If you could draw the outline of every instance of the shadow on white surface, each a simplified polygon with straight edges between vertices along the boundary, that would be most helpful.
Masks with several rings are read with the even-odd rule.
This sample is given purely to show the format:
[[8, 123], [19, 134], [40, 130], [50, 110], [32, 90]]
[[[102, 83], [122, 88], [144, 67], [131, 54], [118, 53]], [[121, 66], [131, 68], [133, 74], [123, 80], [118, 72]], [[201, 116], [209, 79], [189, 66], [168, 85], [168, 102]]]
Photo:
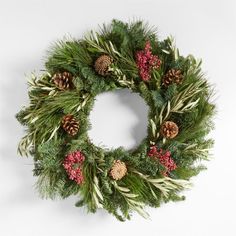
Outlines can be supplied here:
[[120, 101], [123, 105], [128, 107], [133, 113], [136, 116], [137, 120], [136, 124], [132, 127], [131, 128], [130, 132], [134, 141], [134, 147], [137, 147], [147, 135], [148, 119], [148, 113], [149, 109], [147, 105], [144, 101], [139, 95], [135, 93], [131, 93], [128, 89], [125, 89], [118, 91], [117, 95]]
[[140, 97], [138, 93], [134, 93], [127, 89], [119, 89], [121, 90], [112, 91], [99, 94], [96, 99], [94, 106], [90, 114], [90, 121], [92, 126], [88, 133], [90, 138], [95, 145], [112, 149], [117, 148], [121, 146], [127, 150], [136, 148], [143, 140], [147, 135], [148, 117], [148, 113], [149, 109], [147, 105], [144, 100]]
[[[32, 204], [34, 201], [32, 187], [34, 181], [31, 172], [33, 167], [31, 158], [27, 159], [21, 159], [17, 153], [17, 146], [20, 139], [23, 134], [23, 129], [15, 118], [16, 113], [19, 111], [23, 104], [27, 104], [26, 85], [26, 79], [24, 83], [24, 72], [31, 68], [37, 68], [38, 62], [32, 60], [23, 62], [24, 58], [22, 58], [23, 60], [10, 62], [7, 67], [4, 68], [4, 77], [3, 86], [1, 86], [1, 114], [0, 118], [1, 128], [1, 138], [0, 155], [4, 165], [4, 170], [0, 172], [4, 173], [4, 178], [7, 178], [13, 182], [6, 187], [10, 188], [6, 195], [1, 199], [5, 207], [9, 206], [10, 207], [16, 206], [19, 204]], [[11, 170], [10, 172], [6, 172], [7, 169]]]

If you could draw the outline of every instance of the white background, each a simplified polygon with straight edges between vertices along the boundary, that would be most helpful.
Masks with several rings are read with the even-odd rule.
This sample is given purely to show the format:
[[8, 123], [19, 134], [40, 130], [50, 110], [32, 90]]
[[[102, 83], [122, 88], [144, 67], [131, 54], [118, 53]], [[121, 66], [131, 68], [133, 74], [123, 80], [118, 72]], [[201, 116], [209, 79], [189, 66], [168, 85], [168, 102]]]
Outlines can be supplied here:
[[[162, 1], [158, 0], [99, 0], [95, 1], [63, 0], [0, 0], [0, 177], [0, 235], [4, 236], [75, 235], [137, 235], [182, 236], [236, 235], [235, 222], [236, 202], [236, 170], [235, 137], [236, 73], [235, 69], [236, 57], [236, 2], [228, 0], [171, 0]], [[163, 38], [170, 34], [174, 36], [182, 54], [192, 53], [197, 57], [203, 58], [203, 68], [212, 83], [216, 85], [218, 110], [218, 114], [215, 120], [216, 130], [210, 134], [216, 141], [213, 151], [214, 159], [207, 164], [208, 170], [193, 179], [194, 188], [186, 193], [188, 199], [184, 202], [167, 204], [158, 209], [148, 209], [152, 220], [145, 220], [135, 214], [131, 221], [121, 223], [101, 210], [96, 214], [86, 214], [86, 210], [74, 208], [75, 196], [63, 201], [41, 200], [33, 188], [35, 181], [31, 172], [33, 167], [31, 159], [21, 158], [16, 154], [16, 146], [23, 133], [23, 128], [16, 122], [14, 115], [27, 101], [27, 89], [24, 75], [34, 70], [38, 71], [43, 68], [43, 60], [46, 50], [53, 41], [61, 38], [67, 33], [80, 38], [86, 30], [97, 28], [97, 24], [108, 22], [113, 18], [117, 18], [125, 21], [135, 18], [145, 19], [152, 25], [158, 26], [159, 35]], [[145, 123], [145, 116], [140, 114], [140, 107], [136, 99], [126, 103], [117, 94], [110, 96], [113, 100], [109, 102], [109, 94], [100, 98], [92, 116], [101, 117], [102, 113], [109, 115], [121, 123], [115, 127], [112, 133], [118, 132], [122, 125], [123, 120], [118, 117], [124, 116], [130, 121], [121, 136], [112, 136], [109, 145], [114, 145], [118, 142], [123, 142], [129, 148], [139, 139], [129, 134], [139, 122], [141, 128]], [[113, 117], [110, 111], [114, 105], [122, 114], [118, 112]], [[93, 131], [94, 139], [99, 140], [101, 132]], [[126, 94], [128, 101], [131, 96]]]

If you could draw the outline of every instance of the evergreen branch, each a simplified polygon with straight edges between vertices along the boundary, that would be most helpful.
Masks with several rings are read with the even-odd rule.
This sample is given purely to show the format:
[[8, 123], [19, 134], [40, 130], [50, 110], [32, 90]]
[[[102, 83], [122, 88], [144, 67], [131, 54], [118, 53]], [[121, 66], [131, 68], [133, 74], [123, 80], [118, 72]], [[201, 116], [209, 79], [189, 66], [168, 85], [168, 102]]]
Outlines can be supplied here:
[[90, 98], [91, 99], [92, 98], [90, 94], [88, 93], [86, 93], [82, 95], [82, 97], [83, 101], [82, 99], [80, 106], [79, 104], [76, 110], [78, 112], [79, 111], [86, 106], [86, 105]]
[[88, 162], [86, 164], [85, 162], [83, 168], [83, 172], [86, 181], [81, 185], [81, 193], [83, 196], [83, 200], [86, 204], [87, 202], [88, 210], [94, 212], [99, 208], [103, 208], [103, 202], [104, 200], [103, 195], [100, 189], [99, 182], [98, 178], [96, 174], [95, 166]]
[[187, 69], [188, 67], [187, 71], [186, 76], [190, 76], [195, 75], [193, 76], [197, 77], [201, 78], [203, 74], [202, 75], [201, 68], [202, 60], [200, 59], [195, 59], [193, 55], [188, 55], [185, 60], [187, 64]]
[[159, 189], [165, 198], [169, 198], [168, 197], [171, 191], [179, 191], [190, 187], [191, 186], [189, 182], [189, 181], [184, 180], [180, 179], [174, 179], [167, 177], [165, 177], [157, 179], [150, 178], [150, 176], [146, 175], [134, 170], [133, 173], [137, 174], [138, 175], [148, 183], [155, 187], [155, 188]]
[[170, 112], [175, 113], [180, 113], [187, 112], [196, 107], [199, 101], [199, 97], [195, 99], [194, 99], [196, 96], [197, 95], [206, 89], [206, 81], [204, 80], [200, 80], [196, 82], [188, 85], [178, 94], [172, 98], [172, 99], [168, 105], [171, 108], [167, 109], [168, 113], [167, 112], [166, 117], [168, 116]]
[[42, 76], [38, 78], [34, 73], [33, 74], [32, 72], [30, 77], [28, 77], [27, 82], [29, 87], [29, 91], [34, 90], [41, 90], [47, 92], [49, 96], [55, 96], [56, 94], [56, 88], [54, 84], [50, 82], [51, 78], [51, 74], [47, 72], [48, 73], [43, 74]]
[[108, 41], [104, 41], [102, 37], [96, 33], [95, 34], [92, 30], [89, 35], [86, 38], [85, 36], [85, 41], [87, 42], [90, 47], [88, 49], [89, 51], [94, 52], [107, 54], [111, 56], [115, 61], [121, 65], [120, 68], [125, 68], [133, 74], [137, 75], [137, 67], [135, 62], [133, 58], [129, 55], [133, 54], [131, 53], [124, 55], [118, 51], [114, 44], [109, 40]]
[[48, 70], [52, 73], [59, 72], [57, 71], [65, 70], [75, 74], [77, 73], [78, 69], [80, 69], [80, 64], [85, 65], [91, 65], [93, 61], [86, 47], [85, 42], [81, 40], [81, 41], [74, 40], [70, 38], [66, 38], [63, 40], [57, 41], [48, 52], [49, 57], [45, 65]]
[[27, 156], [27, 158], [30, 153], [30, 150], [33, 145], [34, 147], [34, 140], [36, 139], [32, 138], [36, 135], [35, 134], [36, 131], [32, 132], [31, 132], [24, 136], [20, 141], [18, 145], [17, 152], [18, 153], [22, 156]]
[[98, 182], [98, 177], [97, 179], [96, 175], [94, 175], [93, 183], [93, 187], [92, 198], [95, 204], [96, 208], [103, 208], [102, 202], [104, 201], [103, 196], [100, 190]]
[[131, 209], [135, 211], [143, 217], [145, 218], [149, 218], [149, 214], [145, 211], [144, 210], [143, 208], [145, 204], [137, 200], [138, 195], [136, 194], [131, 193], [129, 188], [119, 186], [117, 183], [118, 182], [113, 181], [112, 183], [115, 188], [124, 198], [130, 208]]
[[209, 160], [209, 156], [210, 148], [212, 147], [213, 143], [212, 139], [205, 141], [202, 143], [195, 143], [188, 145], [189, 144], [185, 144], [186, 147], [183, 150], [183, 154], [185, 155], [194, 156], [200, 159]]
[[60, 197], [65, 198], [73, 194], [77, 194], [79, 190], [80, 186], [74, 182], [69, 180], [62, 165], [63, 160], [61, 156], [61, 152], [64, 148], [63, 141], [59, 140], [51, 140], [40, 145], [37, 145], [37, 147], [34, 151], [35, 168], [33, 169], [34, 175], [38, 176], [38, 179], [36, 183], [36, 187], [43, 198], [51, 198]]
[[121, 57], [121, 54], [120, 54], [112, 43], [111, 41], [106, 42], [96, 33], [92, 31], [91, 31], [89, 35], [86, 38], [85, 36], [85, 41], [87, 42], [90, 47], [91, 48], [88, 48], [89, 51], [103, 53], [108, 54], [113, 58]]
[[179, 113], [180, 114], [192, 111], [192, 110], [198, 106], [201, 96], [205, 96], [204, 92], [206, 89], [207, 84], [205, 80], [200, 80], [196, 82], [188, 84], [178, 93], [170, 100], [165, 103], [161, 108], [159, 115], [155, 115], [153, 119], [150, 119], [150, 125], [151, 127], [153, 140], [157, 140], [160, 135], [158, 130], [157, 127], [161, 125], [163, 122], [169, 118], [171, 114], [175, 113]]
[[[30, 97], [30, 106], [25, 112], [20, 115], [19, 119], [21, 120], [30, 127], [30, 130], [34, 130], [24, 137], [19, 144], [18, 150], [19, 154], [28, 155], [30, 147], [36, 143], [42, 143], [52, 139], [57, 136], [57, 133], [61, 125], [61, 119], [63, 115], [63, 111], [66, 107], [66, 113], [70, 113], [75, 114], [85, 107], [88, 101], [92, 98], [90, 94], [84, 93], [78, 94], [75, 90], [74, 92], [70, 91], [71, 92], [63, 92], [52, 98], [52, 96], [46, 97], [42, 100], [37, 99]], [[44, 103], [44, 106], [38, 106], [42, 103]], [[35, 89], [30, 91], [35, 92]], [[48, 127], [43, 129], [42, 127]]]
[[129, 81], [127, 78], [125, 74], [116, 66], [112, 65], [111, 67], [110, 65], [109, 71], [113, 73], [115, 76], [118, 83], [122, 86], [127, 87], [131, 89], [134, 88], [134, 82], [132, 78]]
[[173, 37], [174, 36], [169, 36], [168, 38], [167, 36], [166, 43], [167, 41], [167, 46], [169, 49], [170, 50], [162, 49], [162, 51], [167, 54], [172, 54], [175, 61], [177, 61], [180, 55], [179, 50], [176, 46], [175, 41]]

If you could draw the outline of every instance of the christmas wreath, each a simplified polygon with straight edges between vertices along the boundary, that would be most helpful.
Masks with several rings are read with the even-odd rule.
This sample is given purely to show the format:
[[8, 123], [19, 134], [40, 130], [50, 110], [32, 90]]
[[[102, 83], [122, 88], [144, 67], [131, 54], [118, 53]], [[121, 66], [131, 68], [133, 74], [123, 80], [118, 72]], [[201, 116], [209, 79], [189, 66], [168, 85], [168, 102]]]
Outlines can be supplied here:
[[[175, 47], [172, 36], [162, 41], [157, 38], [155, 29], [140, 21], [129, 23], [113, 20], [111, 24], [101, 27], [99, 33], [90, 32], [84, 39], [66, 39], [56, 42], [49, 52], [48, 58], [45, 64], [45, 71], [38, 76], [31, 74], [28, 79], [30, 104], [22, 109], [17, 115], [19, 122], [27, 128], [27, 133], [22, 139], [19, 144], [18, 150], [21, 155], [33, 155], [34, 165], [33, 173], [37, 178], [36, 186], [42, 196], [52, 198], [58, 197], [66, 198], [72, 195], [78, 195], [77, 207], [86, 205], [89, 212], [94, 212], [99, 208], [103, 208], [121, 220], [129, 219], [131, 212], [136, 211], [144, 217], [149, 217], [144, 206], [159, 207], [163, 202], [184, 200], [180, 192], [189, 186], [189, 179], [205, 168], [202, 164], [196, 164], [200, 160], [209, 160], [209, 149], [214, 142], [206, 136], [213, 127], [211, 119], [216, 107], [211, 103], [212, 89], [201, 71], [201, 62], [190, 55], [185, 57], [179, 54], [179, 50]], [[149, 107], [149, 116], [148, 135], [136, 149], [126, 150], [122, 147], [110, 150], [93, 145], [87, 134], [90, 126], [88, 117], [97, 95], [103, 92], [126, 88], [141, 96]]]

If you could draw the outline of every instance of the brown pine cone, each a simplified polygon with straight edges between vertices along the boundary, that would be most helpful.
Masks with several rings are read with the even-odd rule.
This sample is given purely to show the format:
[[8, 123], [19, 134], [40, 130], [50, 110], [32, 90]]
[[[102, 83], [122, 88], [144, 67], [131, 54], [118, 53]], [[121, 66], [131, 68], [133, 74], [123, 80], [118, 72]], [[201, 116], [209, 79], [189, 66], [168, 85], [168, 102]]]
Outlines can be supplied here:
[[115, 160], [111, 169], [110, 172], [111, 177], [115, 180], [119, 180], [123, 178], [126, 174], [127, 172], [127, 168], [125, 163], [119, 160]]
[[165, 138], [172, 139], [177, 136], [179, 129], [177, 125], [177, 124], [172, 121], [165, 121], [162, 125], [161, 127], [161, 131], [160, 131], [163, 137], [164, 136]]
[[61, 90], [65, 90], [72, 89], [73, 87], [73, 82], [72, 84], [73, 79], [73, 75], [71, 73], [67, 72], [63, 72], [61, 73], [57, 73], [53, 75], [52, 80], [57, 87]]
[[163, 76], [162, 80], [162, 84], [167, 87], [168, 86], [171, 84], [175, 83], [178, 84], [182, 83], [183, 77], [182, 72], [180, 70], [176, 69], [171, 69]]
[[108, 70], [113, 61], [111, 57], [107, 55], [102, 55], [96, 59], [94, 66], [96, 72], [100, 75], [104, 76], [108, 74]]
[[70, 135], [73, 136], [77, 134], [79, 129], [79, 124], [77, 120], [75, 119], [73, 115], [69, 114], [70, 115], [65, 115], [62, 119], [62, 126], [65, 131]]

